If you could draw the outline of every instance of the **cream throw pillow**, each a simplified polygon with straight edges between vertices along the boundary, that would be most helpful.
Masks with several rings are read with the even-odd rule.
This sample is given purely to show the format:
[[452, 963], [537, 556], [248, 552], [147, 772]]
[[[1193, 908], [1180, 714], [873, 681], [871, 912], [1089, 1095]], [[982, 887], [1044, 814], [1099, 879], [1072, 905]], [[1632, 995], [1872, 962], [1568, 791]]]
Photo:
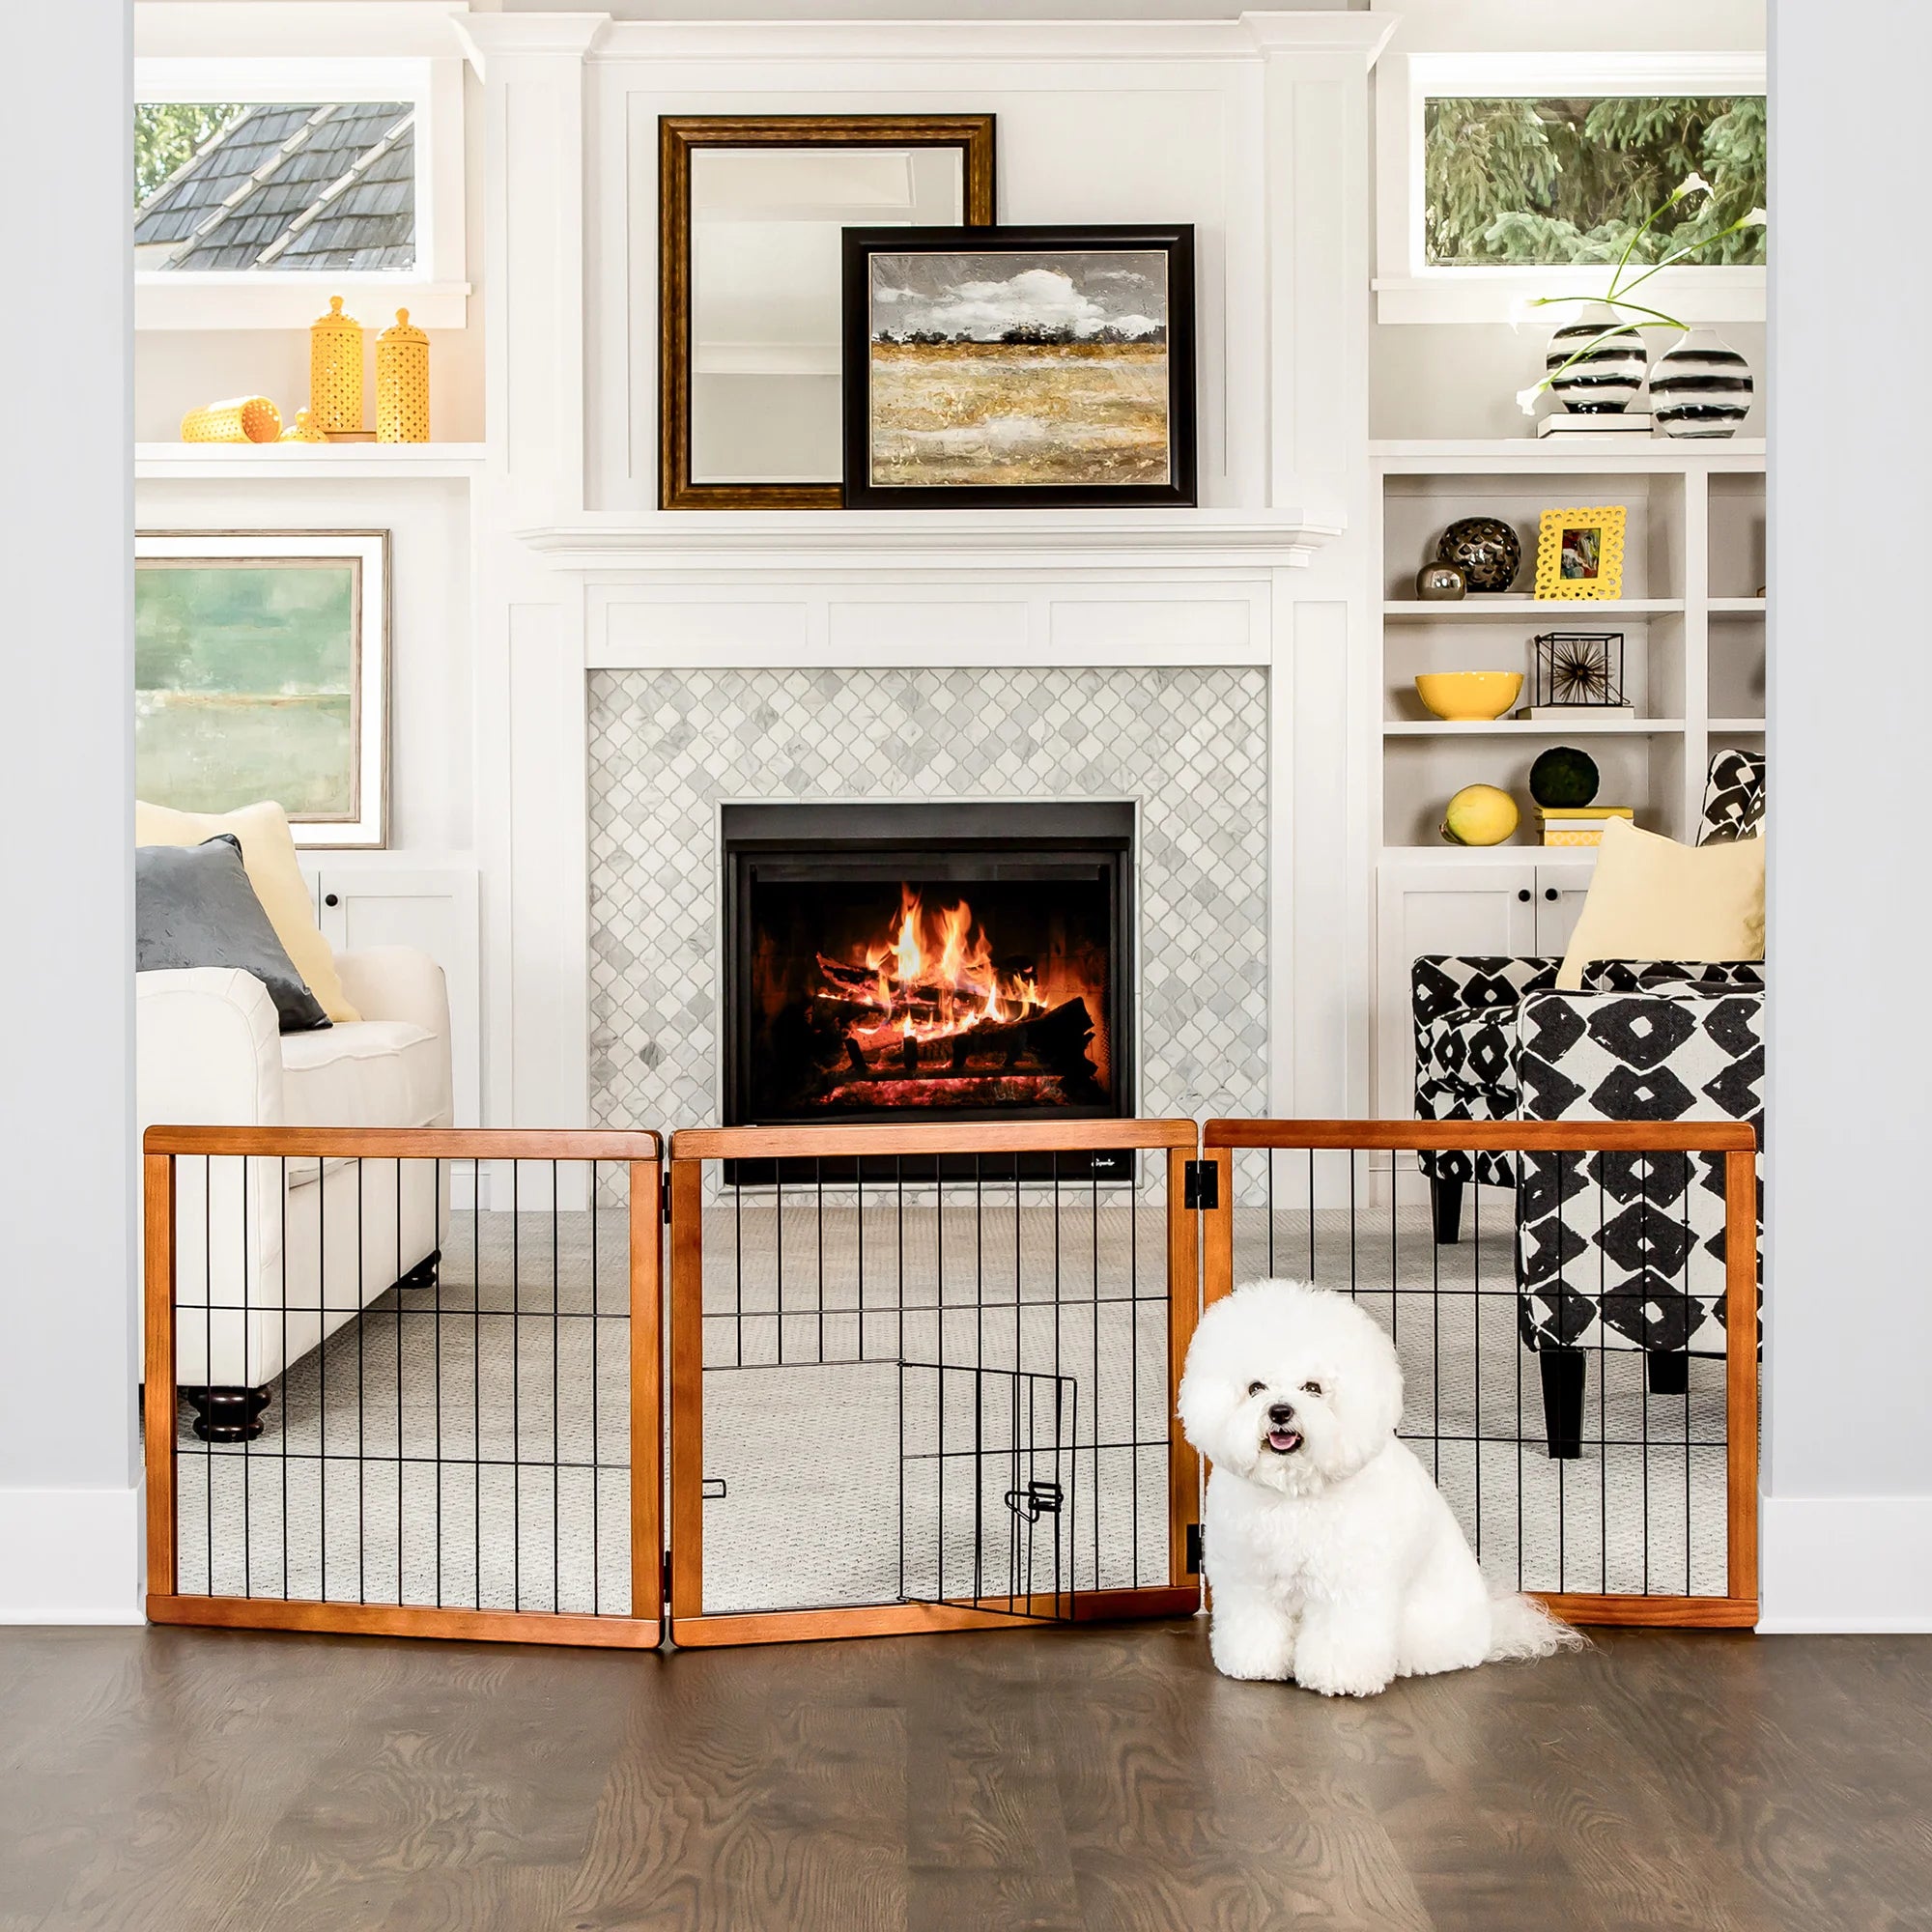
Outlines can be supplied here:
[[257, 803], [224, 814], [189, 812], [135, 801], [135, 845], [185, 846], [199, 843], [226, 832], [240, 841], [245, 873], [284, 951], [332, 1022], [355, 1022], [362, 1017], [346, 997], [328, 945], [317, 926], [310, 889], [301, 875], [284, 809], [272, 802]]
[[1717, 962], [1763, 959], [1765, 925], [1764, 844], [1761, 838], [1692, 846], [1639, 830], [1624, 819], [1606, 820], [1593, 879], [1555, 983], [1560, 990], [1578, 990], [1588, 962], [1618, 959]]

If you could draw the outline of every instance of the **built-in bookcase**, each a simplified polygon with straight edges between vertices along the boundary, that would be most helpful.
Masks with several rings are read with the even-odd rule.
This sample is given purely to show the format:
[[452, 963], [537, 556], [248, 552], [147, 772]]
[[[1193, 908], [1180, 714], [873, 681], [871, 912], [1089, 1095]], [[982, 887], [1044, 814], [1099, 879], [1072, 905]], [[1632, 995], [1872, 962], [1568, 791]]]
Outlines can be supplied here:
[[[1764, 448], [1757, 440], [1710, 442], [1643, 441], [1631, 449], [1555, 448], [1526, 440], [1487, 442], [1384, 442], [1372, 445], [1380, 515], [1380, 646], [1378, 659], [1380, 844], [1392, 860], [1417, 848], [1441, 849], [1436, 831], [1445, 800], [1464, 783], [1494, 782], [1517, 795], [1524, 819], [1513, 845], [1493, 849], [1499, 864], [1518, 863], [1538, 836], [1526, 785], [1531, 762], [1548, 745], [1582, 744], [1603, 773], [1599, 803], [1633, 805], [1638, 824], [1684, 839], [1694, 836], [1709, 753], [1719, 746], [1763, 744], [1765, 685]], [[1626, 694], [1635, 717], [1452, 724], [1432, 717], [1414, 692], [1418, 671], [1460, 669], [1522, 669], [1527, 698], [1532, 638], [1554, 629], [1622, 632]], [[1531, 594], [1539, 519], [1546, 508], [1621, 503], [1628, 513], [1622, 598], [1612, 601], [1538, 601]], [[1502, 517], [1519, 532], [1524, 556], [1516, 590], [1443, 604], [1416, 600], [1413, 579], [1449, 522], [1475, 514]]]

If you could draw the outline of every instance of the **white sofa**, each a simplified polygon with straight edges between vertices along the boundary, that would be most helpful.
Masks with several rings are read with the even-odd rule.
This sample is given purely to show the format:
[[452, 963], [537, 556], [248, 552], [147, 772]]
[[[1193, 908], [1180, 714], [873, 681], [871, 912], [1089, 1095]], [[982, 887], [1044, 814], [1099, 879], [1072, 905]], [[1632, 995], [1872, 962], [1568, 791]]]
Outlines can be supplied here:
[[[197, 1435], [230, 1442], [258, 1435], [271, 1381], [399, 1280], [431, 1281], [448, 1223], [448, 1167], [436, 1162], [298, 1158], [183, 1157], [177, 1161], [177, 1384], [198, 1411]], [[452, 1122], [451, 1039], [443, 972], [430, 956], [409, 948], [384, 948], [334, 955], [346, 995], [363, 1018], [312, 1032], [281, 1034], [268, 990], [253, 975], [230, 968], [137, 973], [137, 1124], [156, 1124], [439, 1127]]]

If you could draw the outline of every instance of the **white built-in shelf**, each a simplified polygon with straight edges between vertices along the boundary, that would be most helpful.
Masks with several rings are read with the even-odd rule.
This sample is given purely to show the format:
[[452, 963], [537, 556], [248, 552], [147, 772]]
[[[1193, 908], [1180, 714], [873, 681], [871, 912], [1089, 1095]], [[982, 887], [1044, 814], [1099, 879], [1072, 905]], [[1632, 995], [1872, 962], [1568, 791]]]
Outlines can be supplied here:
[[1682, 598], [1636, 598], [1614, 600], [1539, 599], [1526, 593], [1477, 593], [1463, 599], [1435, 600], [1386, 600], [1382, 606], [1385, 617], [1401, 620], [1431, 620], [1509, 619], [1527, 614], [1570, 618], [1579, 621], [1599, 621], [1616, 614], [1638, 615], [1680, 613], [1687, 608]]
[[1767, 611], [1767, 598], [1754, 597], [1714, 597], [1708, 600], [1707, 609], [1712, 616], [1763, 617]]
[[482, 443], [277, 443], [142, 442], [134, 444], [135, 479], [144, 481], [191, 479], [227, 481], [468, 479], [482, 471], [486, 451]]
[[1761, 733], [1766, 729], [1766, 721], [1762, 718], [1713, 718], [1708, 721], [1708, 729], [1716, 733], [1743, 734]]
[[1386, 473], [1480, 475], [1535, 473], [1656, 474], [1708, 473], [1715, 470], [1763, 469], [1767, 447], [1764, 439], [1608, 439], [1615, 446], [1554, 445], [1527, 436], [1514, 439], [1456, 440], [1379, 440], [1370, 442], [1371, 459]]
[[1385, 721], [1383, 727], [1384, 737], [1453, 737], [1479, 736], [1567, 737], [1577, 735], [1616, 736], [1651, 736], [1680, 733], [1686, 728], [1686, 720], [1631, 718], [1557, 722], [1508, 718], [1492, 721]]
[[1532, 861], [1538, 865], [1575, 865], [1585, 867], [1594, 866], [1598, 853], [1594, 847], [1547, 847], [1520, 833], [1515, 839], [1494, 846], [1463, 847], [1441, 840], [1427, 844], [1401, 844], [1382, 847], [1383, 857], [1407, 865], [1418, 864], [1459, 868], [1471, 865], [1517, 866]]

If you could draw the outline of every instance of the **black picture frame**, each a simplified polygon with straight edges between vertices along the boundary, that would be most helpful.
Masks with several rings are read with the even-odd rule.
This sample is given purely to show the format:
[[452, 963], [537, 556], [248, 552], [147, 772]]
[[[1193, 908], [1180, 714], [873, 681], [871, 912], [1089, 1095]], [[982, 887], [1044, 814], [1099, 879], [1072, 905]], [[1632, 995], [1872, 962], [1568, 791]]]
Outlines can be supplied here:
[[[1197, 503], [1197, 434], [1194, 292], [1194, 233], [1192, 224], [1081, 224], [941, 228], [873, 227], [843, 229], [841, 328], [843, 391], [843, 506], [848, 509], [1191, 507]], [[1167, 481], [1156, 483], [875, 483], [871, 466], [873, 415], [869, 266], [874, 254], [1052, 256], [1094, 253], [1160, 253], [1165, 257]]]

